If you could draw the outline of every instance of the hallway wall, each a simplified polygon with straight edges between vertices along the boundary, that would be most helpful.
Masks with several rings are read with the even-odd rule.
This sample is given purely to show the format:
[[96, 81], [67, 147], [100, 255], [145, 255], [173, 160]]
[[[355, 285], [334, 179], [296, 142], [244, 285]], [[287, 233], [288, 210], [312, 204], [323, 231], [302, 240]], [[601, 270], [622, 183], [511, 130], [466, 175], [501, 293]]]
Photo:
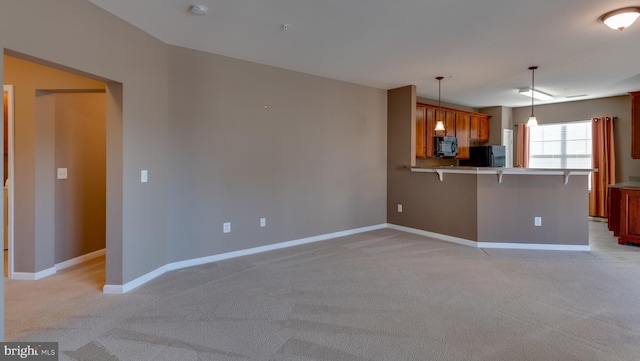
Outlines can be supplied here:
[[55, 180], [55, 260], [56, 264], [105, 248], [106, 218], [106, 138], [105, 130], [106, 112], [105, 93], [54, 93], [55, 111], [55, 168], [68, 168], [68, 179]]

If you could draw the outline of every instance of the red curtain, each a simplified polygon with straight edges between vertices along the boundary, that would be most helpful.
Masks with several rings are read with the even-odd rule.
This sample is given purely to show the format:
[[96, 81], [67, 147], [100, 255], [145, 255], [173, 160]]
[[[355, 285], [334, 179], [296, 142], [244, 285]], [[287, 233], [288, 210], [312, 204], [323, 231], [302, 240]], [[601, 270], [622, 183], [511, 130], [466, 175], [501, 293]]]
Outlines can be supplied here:
[[613, 122], [613, 117], [592, 118], [592, 167], [599, 171], [591, 173], [592, 187], [589, 198], [589, 215], [597, 217], [608, 217], [607, 207], [608, 185], [615, 183], [615, 162], [614, 145]]
[[517, 124], [517, 152], [516, 167], [520, 167], [529, 168], [529, 143], [530, 137], [529, 128], [524, 124]]

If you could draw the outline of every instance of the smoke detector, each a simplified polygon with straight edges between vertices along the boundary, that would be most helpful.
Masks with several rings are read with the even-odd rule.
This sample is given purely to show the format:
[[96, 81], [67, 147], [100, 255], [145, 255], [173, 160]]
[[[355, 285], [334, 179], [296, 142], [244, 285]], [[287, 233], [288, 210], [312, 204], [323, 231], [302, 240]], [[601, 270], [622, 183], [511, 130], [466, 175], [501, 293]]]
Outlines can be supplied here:
[[190, 6], [190, 12], [195, 15], [203, 15], [207, 14], [208, 10], [208, 7], [204, 5], [200, 4], [194, 4]]

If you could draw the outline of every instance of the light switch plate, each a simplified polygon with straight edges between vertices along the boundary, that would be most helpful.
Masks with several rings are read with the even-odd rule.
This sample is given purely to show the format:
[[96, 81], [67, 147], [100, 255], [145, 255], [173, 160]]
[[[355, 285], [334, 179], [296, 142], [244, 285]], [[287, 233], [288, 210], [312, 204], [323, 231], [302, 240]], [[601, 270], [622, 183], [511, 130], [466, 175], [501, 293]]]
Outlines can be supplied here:
[[141, 177], [140, 179], [141, 183], [147, 183], [148, 181], [148, 171], [146, 170], [141, 170]]
[[68, 173], [67, 168], [57, 168], [57, 179], [67, 179], [68, 175]]

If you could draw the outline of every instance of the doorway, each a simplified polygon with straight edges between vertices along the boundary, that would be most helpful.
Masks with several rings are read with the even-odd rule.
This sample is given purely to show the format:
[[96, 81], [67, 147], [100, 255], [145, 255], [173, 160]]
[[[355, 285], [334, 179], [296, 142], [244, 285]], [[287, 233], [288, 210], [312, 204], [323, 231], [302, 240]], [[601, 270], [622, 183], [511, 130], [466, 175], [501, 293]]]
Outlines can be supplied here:
[[4, 188], [3, 197], [3, 204], [4, 210], [3, 215], [4, 245], [3, 249], [4, 259], [4, 271], [5, 277], [9, 277], [13, 269], [13, 257], [9, 257], [9, 249], [13, 247], [13, 241], [12, 226], [13, 222], [10, 210], [14, 209], [12, 203], [13, 198], [10, 193], [10, 189], [8, 185], [10, 176], [9, 171], [13, 163], [13, 153], [8, 150], [13, 148], [14, 106], [14, 89], [13, 85], [3, 85], [3, 96], [4, 114], [3, 118], [4, 130], [4, 159], [3, 184]]
[[[88, 78], [5, 54], [5, 82], [14, 84], [13, 104], [17, 116], [7, 121], [7, 164], [9, 191], [7, 211], [8, 241], [7, 273], [10, 279], [35, 280], [55, 273], [60, 270], [105, 254], [106, 246], [105, 234], [106, 212], [105, 198], [106, 164], [106, 83]], [[96, 116], [88, 113], [87, 106], [96, 96], [101, 97], [100, 122], [98, 130], [85, 128], [96, 120]], [[78, 181], [99, 173], [99, 185]], [[65, 169], [68, 173], [66, 178], [58, 177], [58, 169]], [[19, 122], [18, 133], [12, 126]], [[96, 212], [94, 198], [99, 198]], [[95, 210], [87, 211], [87, 204]], [[94, 158], [87, 162], [87, 155]]]

